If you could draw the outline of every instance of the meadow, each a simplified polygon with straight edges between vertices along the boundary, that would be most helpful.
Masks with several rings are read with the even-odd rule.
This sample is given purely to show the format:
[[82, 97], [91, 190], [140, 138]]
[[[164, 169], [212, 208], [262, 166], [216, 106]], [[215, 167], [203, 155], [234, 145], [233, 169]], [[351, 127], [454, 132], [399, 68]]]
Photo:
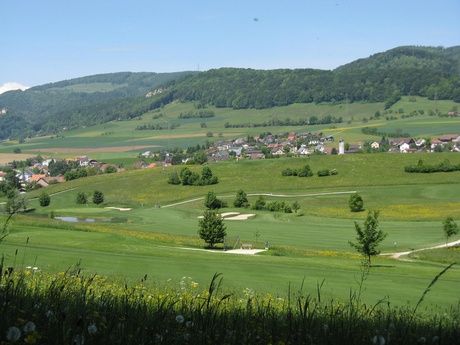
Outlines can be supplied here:
[[[16, 218], [10, 235], [2, 245], [8, 263], [14, 262], [21, 267], [36, 266], [47, 272], [60, 272], [80, 260], [83, 270], [88, 273], [95, 272], [119, 280], [137, 281], [146, 274], [156, 283], [177, 285], [182, 276], [191, 277], [202, 286], [216, 272], [224, 273], [225, 287], [240, 294], [244, 288], [285, 296], [289, 285], [298, 286], [304, 281], [305, 292], [313, 293], [317, 283], [325, 279], [324, 296], [343, 300], [359, 278], [362, 260], [347, 243], [355, 238], [354, 221], [362, 222], [367, 212], [351, 213], [348, 208], [349, 193], [357, 191], [364, 198], [366, 210], [377, 209], [381, 211], [381, 228], [389, 234], [381, 246], [383, 252], [407, 251], [444, 243], [442, 221], [448, 214], [458, 219], [460, 206], [458, 200], [460, 173], [409, 174], [404, 172], [403, 165], [419, 161], [438, 162], [448, 159], [453, 163], [460, 163], [460, 157], [454, 153], [404, 155], [394, 154], [365, 154], [338, 156], [313, 156], [308, 159], [279, 159], [259, 161], [232, 161], [209, 165], [221, 182], [212, 186], [174, 186], [167, 183], [168, 176], [176, 167], [127, 171], [120, 173], [84, 178], [48, 187], [52, 205], [40, 208], [36, 199], [40, 191], [29, 192], [29, 204], [36, 211]], [[266, 200], [299, 201], [302, 215], [240, 209], [228, 207], [223, 210], [256, 213], [255, 218], [245, 221], [226, 221], [229, 242], [239, 240], [261, 247], [268, 241], [271, 249], [254, 257], [203, 251], [203, 242], [197, 237], [198, 219], [204, 209], [202, 198], [211, 189], [231, 205], [235, 193], [240, 187], [249, 194], [265, 193]], [[443, 267], [446, 261], [428, 260], [409, 262], [379, 256], [367, 280], [363, 300], [373, 302], [386, 296], [397, 305], [414, 302], [425, 286]], [[454, 266], [437, 285], [437, 293], [427, 296], [426, 303], [431, 306], [451, 306], [458, 302], [456, 287], [460, 282], [460, 270]], [[337, 176], [303, 178], [282, 176], [281, 171], [287, 167], [297, 168], [309, 163], [313, 170], [333, 167], [339, 171]], [[75, 204], [76, 195], [80, 190], [90, 195], [96, 188], [105, 194], [105, 202], [100, 206]], [[66, 223], [48, 218], [51, 213], [55, 216], [72, 216], [95, 219], [96, 223]], [[130, 211], [119, 211], [105, 207], [129, 207]], [[256, 195], [249, 197], [251, 203], [255, 201]], [[190, 166], [194, 170], [201, 170], [199, 166]]]

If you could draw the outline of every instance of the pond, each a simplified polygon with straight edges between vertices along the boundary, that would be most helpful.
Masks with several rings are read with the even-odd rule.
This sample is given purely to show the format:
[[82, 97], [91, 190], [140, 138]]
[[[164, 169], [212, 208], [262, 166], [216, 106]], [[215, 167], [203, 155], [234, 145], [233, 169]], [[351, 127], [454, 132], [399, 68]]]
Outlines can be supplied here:
[[95, 219], [91, 218], [80, 218], [68, 216], [56, 216], [54, 219], [60, 220], [66, 222], [77, 223], [81, 222], [86, 223], [92, 223], [96, 221]]

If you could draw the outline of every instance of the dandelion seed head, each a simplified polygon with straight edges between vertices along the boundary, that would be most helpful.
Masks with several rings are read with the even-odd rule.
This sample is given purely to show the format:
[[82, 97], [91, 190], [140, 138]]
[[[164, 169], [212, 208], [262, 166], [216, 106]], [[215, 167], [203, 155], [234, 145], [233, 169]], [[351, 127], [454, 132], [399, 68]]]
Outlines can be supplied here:
[[184, 316], [179, 314], [180, 315], [175, 316], [177, 317], [175, 318], [177, 323], [182, 324], [185, 320]]
[[19, 340], [21, 336], [21, 332], [19, 329], [19, 328], [12, 326], [14, 327], [9, 327], [6, 334], [6, 339], [11, 342], [15, 342]]

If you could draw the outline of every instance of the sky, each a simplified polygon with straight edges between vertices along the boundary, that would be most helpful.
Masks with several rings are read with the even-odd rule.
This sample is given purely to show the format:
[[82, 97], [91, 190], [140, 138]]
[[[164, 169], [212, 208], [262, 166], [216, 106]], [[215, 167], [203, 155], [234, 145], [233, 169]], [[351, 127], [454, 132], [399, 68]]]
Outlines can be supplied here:
[[7, 82], [30, 86], [92, 74], [125, 71], [167, 72], [189, 70], [205, 70], [222, 67], [239, 67], [264, 69], [285, 68], [313, 68], [330, 69], [363, 57], [402, 45], [460, 46], [460, 28], [459, 24], [460, 0], [286, 0], [282, 1], [252, 0], [166, 0], [83, 0], [73, 1], [51, 0], [0, 0], [0, 87]]

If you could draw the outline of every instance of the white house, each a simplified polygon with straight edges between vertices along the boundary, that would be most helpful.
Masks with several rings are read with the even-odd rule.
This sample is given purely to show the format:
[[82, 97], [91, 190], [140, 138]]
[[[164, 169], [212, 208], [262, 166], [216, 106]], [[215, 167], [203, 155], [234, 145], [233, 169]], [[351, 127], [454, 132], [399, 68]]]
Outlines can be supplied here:
[[380, 144], [377, 142], [375, 141], [371, 143], [371, 148], [377, 150], [380, 148]]
[[409, 151], [410, 147], [411, 146], [407, 143], [404, 143], [400, 145], [399, 149], [401, 153], [407, 153]]

